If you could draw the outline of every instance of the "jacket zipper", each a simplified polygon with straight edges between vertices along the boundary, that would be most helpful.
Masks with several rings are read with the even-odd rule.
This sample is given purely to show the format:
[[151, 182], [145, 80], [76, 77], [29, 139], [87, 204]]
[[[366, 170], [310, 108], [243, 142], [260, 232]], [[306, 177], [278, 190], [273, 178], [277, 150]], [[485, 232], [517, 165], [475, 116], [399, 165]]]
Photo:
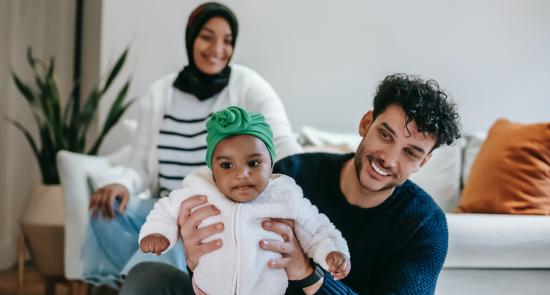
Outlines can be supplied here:
[[233, 236], [233, 240], [235, 248], [235, 257], [236, 261], [235, 262], [234, 276], [233, 283], [233, 290], [232, 294], [238, 294], [237, 292], [239, 275], [240, 263], [239, 255], [238, 232], [237, 233], [238, 229], [237, 223], [238, 225], [238, 220], [240, 205], [239, 203], [235, 204], [235, 209], [233, 214], [232, 225], [234, 235]]

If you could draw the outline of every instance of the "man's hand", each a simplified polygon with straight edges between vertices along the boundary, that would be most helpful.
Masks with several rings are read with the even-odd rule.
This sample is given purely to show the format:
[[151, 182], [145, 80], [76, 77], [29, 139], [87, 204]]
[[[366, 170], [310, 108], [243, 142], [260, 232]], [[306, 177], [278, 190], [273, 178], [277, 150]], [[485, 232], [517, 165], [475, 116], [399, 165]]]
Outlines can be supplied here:
[[351, 269], [351, 263], [348, 257], [342, 253], [337, 251], [332, 251], [326, 256], [326, 261], [329, 267], [329, 271], [330, 271], [335, 280], [339, 280], [345, 278], [349, 273]]
[[111, 219], [115, 217], [114, 205], [115, 199], [119, 198], [120, 202], [119, 212], [124, 213], [129, 197], [129, 192], [127, 188], [122, 184], [114, 183], [102, 187], [93, 193], [90, 200], [89, 209], [92, 210], [92, 214], [93, 218], [97, 218], [99, 212], [103, 212], [103, 216], [107, 219]]
[[192, 272], [197, 265], [200, 257], [217, 249], [222, 246], [222, 240], [218, 239], [204, 243], [201, 241], [224, 230], [224, 226], [221, 222], [209, 225], [198, 229], [199, 224], [206, 218], [220, 214], [220, 210], [211, 204], [200, 208], [193, 211], [193, 208], [206, 204], [208, 198], [203, 195], [197, 195], [189, 198], [182, 202], [178, 218], [178, 225], [180, 229], [180, 234], [185, 250], [187, 265]]
[[303, 251], [293, 232], [294, 222], [293, 220], [271, 219], [273, 220], [267, 220], [262, 223], [263, 228], [276, 233], [282, 236], [283, 242], [275, 240], [260, 240], [260, 248], [282, 254], [282, 258], [270, 260], [268, 263], [268, 267], [273, 268], [284, 268], [287, 274], [289, 280], [300, 280], [310, 275], [314, 270], [310, 263], [308, 258]]
[[145, 237], [140, 241], [140, 249], [145, 253], [154, 253], [158, 256], [168, 248], [170, 244], [168, 239], [165, 237], [161, 235], [157, 234], [153, 234]]

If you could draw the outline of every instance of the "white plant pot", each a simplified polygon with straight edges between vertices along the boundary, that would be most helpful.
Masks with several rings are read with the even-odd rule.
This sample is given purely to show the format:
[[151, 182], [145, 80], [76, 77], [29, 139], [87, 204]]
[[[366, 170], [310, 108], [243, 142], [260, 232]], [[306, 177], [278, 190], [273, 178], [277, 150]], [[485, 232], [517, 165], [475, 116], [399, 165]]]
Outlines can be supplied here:
[[36, 185], [28, 199], [21, 221], [22, 230], [29, 245], [29, 249], [31, 253], [33, 262], [39, 272], [48, 276], [64, 276], [64, 211], [63, 192], [60, 185]]

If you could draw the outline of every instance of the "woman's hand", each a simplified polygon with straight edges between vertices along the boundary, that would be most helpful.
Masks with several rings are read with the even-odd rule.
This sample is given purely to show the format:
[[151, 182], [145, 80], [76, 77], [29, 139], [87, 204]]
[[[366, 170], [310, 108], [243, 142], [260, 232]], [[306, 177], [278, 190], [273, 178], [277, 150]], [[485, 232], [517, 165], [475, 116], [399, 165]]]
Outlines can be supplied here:
[[314, 270], [310, 264], [309, 259], [302, 249], [294, 234], [293, 228], [294, 226], [294, 220], [271, 219], [273, 220], [267, 220], [262, 223], [263, 228], [276, 233], [282, 236], [283, 242], [275, 240], [260, 240], [260, 247], [263, 249], [279, 253], [283, 256], [279, 259], [273, 259], [268, 262], [268, 267], [273, 268], [284, 268], [287, 274], [289, 280], [300, 280], [310, 275]]
[[212, 205], [208, 205], [195, 210], [194, 208], [207, 203], [207, 197], [203, 195], [197, 195], [189, 198], [182, 202], [178, 218], [178, 225], [180, 229], [180, 234], [185, 250], [187, 265], [192, 272], [197, 265], [200, 257], [217, 249], [222, 246], [222, 240], [218, 239], [204, 243], [201, 241], [224, 230], [224, 226], [221, 222], [213, 224], [200, 228], [197, 226], [206, 218], [220, 214], [220, 210]]
[[89, 209], [92, 210], [92, 214], [93, 218], [97, 218], [98, 214], [102, 211], [104, 219], [111, 219], [115, 217], [114, 204], [116, 198], [120, 200], [119, 212], [124, 213], [129, 197], [129, 192], [127, 188], [122, 184], [114, 183], [102, 187], [95, 191], [92, 195], [90, 200]]

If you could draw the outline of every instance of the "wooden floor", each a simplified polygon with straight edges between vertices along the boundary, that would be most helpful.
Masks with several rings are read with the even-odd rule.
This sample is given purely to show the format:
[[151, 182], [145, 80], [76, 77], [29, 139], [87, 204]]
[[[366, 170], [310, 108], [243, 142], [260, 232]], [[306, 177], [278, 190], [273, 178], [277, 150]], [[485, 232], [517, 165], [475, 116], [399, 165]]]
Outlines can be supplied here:
[[[40, 295], [45, 294], [45, 285], [44, 280], [41, 275], [34, 270], [29, 266], [26, 271], [24, 279], [24, 286], [22, 292], [18, 293], [21, 295]], [[0, 295], [18, 295], [17, 288], [17, 271], [14, 267], [13, 269], [2, 271], [0, 271]], [[56, 284], [56, 295], [69, 295], [69, 287], [61, 284]]]
[[[46, 295], [46, 289], [45, 282], [42, 276], [31, 267], [33, 266], [26, 266], [25, 268], [24, 285], [22, 290], [18, 294], [17, 285], [17, 270], [14, 268], [8, 270], [0, 271], [0, 295]], [[113, 295], [117, 294], [117, 291], [104, 287], [98, 287], [88, 286], [88, 290], [87, 295]], [[70, 295], [70, 288], [69, 284], [59, 283], [55, 287], [55, 295]]]

